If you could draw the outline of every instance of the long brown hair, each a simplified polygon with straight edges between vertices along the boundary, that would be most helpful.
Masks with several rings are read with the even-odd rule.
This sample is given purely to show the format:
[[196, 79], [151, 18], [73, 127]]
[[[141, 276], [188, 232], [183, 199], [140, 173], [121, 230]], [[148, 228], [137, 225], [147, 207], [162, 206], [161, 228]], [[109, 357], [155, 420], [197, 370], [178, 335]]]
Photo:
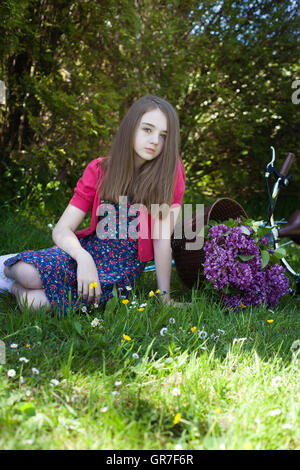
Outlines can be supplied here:
[[[134, 102], [123, 119], [115, 136], [109, 156], [103, 158], [101, 166], [105, 173], [102, 179], [98, 184], [98, 190], [101, 198], [115, 203], [119, 203], [119, 196], [126, 196], [132, 199], [134, 203], [140, 203], [145, 205], [150, 212], [151, 204], [160, 204], [165, 203], [171, 206], [180, 144], [179, 125], [178, 115], [173, 107], [168, 101], [153, 95], [146, 95]], [[143, 115], [147, 112], [159, 108], [165, 115], [167, 119], [167, 134], [162, 151], [159, 155], [151, 161], [146, 161], [139, 169], [135, 169], [134, 142], [135, 132]]]

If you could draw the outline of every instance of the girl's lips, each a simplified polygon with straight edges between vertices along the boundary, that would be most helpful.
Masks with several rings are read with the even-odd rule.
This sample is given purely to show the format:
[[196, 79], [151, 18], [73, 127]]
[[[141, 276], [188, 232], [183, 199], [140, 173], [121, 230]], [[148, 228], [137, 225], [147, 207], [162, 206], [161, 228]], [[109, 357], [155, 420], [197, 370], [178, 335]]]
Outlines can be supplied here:
[[155, 150], [150, 148], [145, 148], [145, 150], [151, 153], [154, 153]]

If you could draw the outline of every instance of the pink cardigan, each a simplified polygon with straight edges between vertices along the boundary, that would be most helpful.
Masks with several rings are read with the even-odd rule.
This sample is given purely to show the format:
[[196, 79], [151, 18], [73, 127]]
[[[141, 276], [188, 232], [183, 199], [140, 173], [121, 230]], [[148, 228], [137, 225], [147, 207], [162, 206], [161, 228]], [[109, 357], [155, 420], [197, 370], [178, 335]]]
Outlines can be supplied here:
[[[91, 222], [90, 227], [76, 232], [78, 238], [89, 235], [95, 232], [98, 223], [97, 210], [100, 203], [100, 199], [99, 195], [96, 191], [96, 186], [99, 179], [104, 174], [100, 164], [102, 158], [98, 158], [91, 161], [87, 166], [82, 176], [78, 181], [74, 190], [74, 194], [69, 203], [87, 213], [92, 209]], [[142, 209], [139, 212], [139, 220], [140, 228], [138, 242], [138, 260], [146, 262], [154, 259], [153, 243], [151, 237], [152, 222], [151, 215]], [[178, 157], [178, 162], [176, 174], [172, 206], [182, 205], [182, 200], [185, 188], [185, 171], [181, 161]]]

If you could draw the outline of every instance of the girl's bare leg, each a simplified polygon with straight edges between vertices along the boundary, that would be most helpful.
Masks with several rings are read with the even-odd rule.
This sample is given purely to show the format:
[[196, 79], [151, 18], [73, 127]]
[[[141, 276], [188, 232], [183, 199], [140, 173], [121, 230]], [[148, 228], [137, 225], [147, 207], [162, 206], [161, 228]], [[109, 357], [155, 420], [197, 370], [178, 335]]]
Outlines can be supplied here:
[[42, 289], [42, 283], [37, 270], [32, 264], [26, 263], [22, 261], [18, 261], [18, 262], [11, 266], [4, 266], [4, 274], [8, 277], [15, 280], [19, 284], [25, 288], [30, 289]]
[[49, 312], [51, 309], [51, 305], [49, 302], [43, 289], [42, 283], [37, 270], [33, 265], [20, 261], [11, 266], [5, 266], [4, 271], [5, 275], [10, 278], [15, 280], [11, 288], [11, 292], [16, 298], [20, 309], [23, 310], [27, 306], [35, 310], [41, 307], [46, 307]]
[[45, 293], [43, 289], [27, 289], [22, 286], [15, 281], [12, 286], [11, 291], [13, 295], [15, 295], [19, 308], [23, 311], [27, 307], [36, 310], [42, 307], [46, 307], [48, 313], [51, 309], [51, 305], [48, 300]]

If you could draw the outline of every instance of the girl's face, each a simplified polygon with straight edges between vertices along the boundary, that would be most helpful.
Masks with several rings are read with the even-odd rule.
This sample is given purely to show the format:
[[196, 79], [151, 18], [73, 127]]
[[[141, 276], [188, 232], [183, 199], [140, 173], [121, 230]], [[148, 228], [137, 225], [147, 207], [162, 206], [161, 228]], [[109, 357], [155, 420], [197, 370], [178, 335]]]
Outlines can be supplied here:
[[134, 140], [135, 164], [137, 168], [147, 161], [150, 161], [156, 158], [161, 152], [163, 148], [167, 133], [167, 119], [164, 113], [159, 109], [154, 109], [143, 114], [139, 124], [138, 125], [135, 133]]

